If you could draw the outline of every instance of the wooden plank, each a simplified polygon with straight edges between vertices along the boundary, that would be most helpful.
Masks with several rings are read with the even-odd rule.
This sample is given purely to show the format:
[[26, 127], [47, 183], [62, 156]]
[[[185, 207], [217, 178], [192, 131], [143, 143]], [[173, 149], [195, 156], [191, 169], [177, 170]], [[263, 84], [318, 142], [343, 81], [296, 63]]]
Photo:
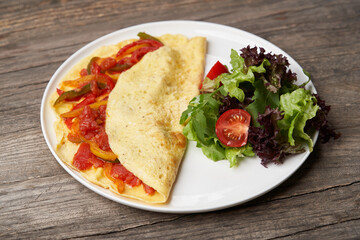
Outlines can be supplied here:
[[[228, 238], [235, 237], [239, 239], [270, 239], [280, 237], [311, 235], [311, 230], [320, 234], [320, 230], [331, 228], [338, 232], [344, 232], [341, 226], [348, 222], [347, 228], [352, 231], [346, 231], [347, 236], [357, 236], [358, 232], [357, 225], [359, 218], [359, 193], [355, 194], [360, 186], [360, 182], [341, 187], [336, 187], [308, 194], [264, 202], [253, 202], [226, 210], [203, 214], [175, 215], [146, 212], [129, 208], [109, 201], [105, 201], [99, 196], [91, 196], [92, 204], [88, 204], [86, 198], [89, 191], [77, 189], [76, 184], [70, 184], [59, 177], [41, 178], [37, 181], [28, 181], [23, 184], [17, 184], [11, 185], [11, 192], [22, 192], [23, 202], [12, 198], [6, 194], [6, 204], [2, 212], [2, 218], [9, 222], [7, 231], [1, 231], [2, 237], [28, 238], [32, 236], [42, 237], [69, 238], [84, 237], [95, 238], [137, 238], [141, 237], [158, 239], [173, 235], [172, 239], [182, 239], [190, 236], [195, 239], [212, 238]], [[322, 235], [331, 240], [333, 231], [321, 231]], [[80, 193], [74, 196], [71, 189], [76, 189]], [[57, 182], [52, 186], [48, 187], [48, 181]], [[29, 211], [37, 211], [36, 215], [30, 214]], [[36, 189], [34, 189], [34, 182], [36, 182]], [[25, 200], [26, 206], [22, 205]], [[15, 210], [18, 214], [14, 215]]]
[[[0, 207], [0, 239], [25, 239], [102, 238], [131, 239], [135, 238], [212, 239], [360, 239], [359, 225], [360, 211], [359, 192], [360, 124], [359, 93], [360, 31], [359, 26], [360, 2], [355, 0], [327, 1], [322, 0], [308, 1], [198, 1], [194, 0], [178, 1], [152, 1], [140, 0], [130, 1], [41, 1], [30, 0], [26, 1], [0, 1]], [[48, 81], [57, 68], [74, 52], [92, 40], [119, 29], [141, 23], [173, 19], [186, 19], [208, 21], [236, 27], [256, 34], [272, 42], [287, 52], [303, 67], [312, 74], [313, 81], [319, 93], [333, 107], [329, 117], [330, 122], [342, 132], [342, 137], [325, 145], [318, 144], [306, 162], [294, 175], [273, 191], [244, 205], [212, 213], [178, 215], [153, 213], [130, 208], [108, 200], [85, 188], [64, 171], [51, 154], [42, 136], [39, 113], [42, 95]]]

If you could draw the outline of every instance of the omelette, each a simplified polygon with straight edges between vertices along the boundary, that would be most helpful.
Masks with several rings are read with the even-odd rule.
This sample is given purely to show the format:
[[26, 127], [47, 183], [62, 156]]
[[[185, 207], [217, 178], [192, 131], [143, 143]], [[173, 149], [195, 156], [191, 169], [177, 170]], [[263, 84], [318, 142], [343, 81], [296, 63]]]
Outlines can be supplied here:
[[127, 40], [114, 45], [101, 47], [75, 65], [65, 76], [50, 101], [58, 117], [55, 127], [58, 144], [56, 150], [59, 157], [68, 165], [79, 172], [89, 181], [123, 196], [151, 203], [163, 203], [167, 202], [186, 148], [186, 139], [182, 133], [183, 126], [179, 124], [180, 115], [187, 107], [188, 102], [199, 93], [199, 86], [203, 77], [206, 49], [206, 39], [202, 37], [188, 38], [182, 35], [173, 35], [167, 34], [154, 39], [160, 43], [156, 43], [152, 40]]

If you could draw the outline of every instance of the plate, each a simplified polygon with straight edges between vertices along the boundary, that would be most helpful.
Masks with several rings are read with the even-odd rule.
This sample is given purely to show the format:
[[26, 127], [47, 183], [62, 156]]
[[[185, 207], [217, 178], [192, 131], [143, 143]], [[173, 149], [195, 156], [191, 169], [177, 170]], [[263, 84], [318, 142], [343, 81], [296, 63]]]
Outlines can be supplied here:
[[[114, 32], [100, 38], [88, 44], [76, 52], [61, 65], [52, 77], [47, 86], [43, 96], [41, 108], [41, 120], [42, 130], [46, 141], [52, 153], [61, 166], [78, 181], [93, 191], [109, 199], [128, 206], [151, 211], [173, 213], [191, 213], [217, 210], [237, 205], [253, 199], [271, 190], [283, 182], [297, 170], [304, 162], [310, 153], [307, 149], [304, 153], [288, 157], [283, 165], [269, 165], [267, 169], [260, 164], [260, 159], [256, 157], [246, 158], [240, 163], [238, 167], [230, 168], [228, 161], [213, 162], [205, 157], [200, 149], [196, 147], [194, 141], [189, 143], [168, 203], [164, 204], [148, 204], [120, 196], [89, 182], [78, 173], [70, 168], [61, 161], [54, 150], [57, 144], [55, 133], [53, 128], [56, 117], [49, 103], [49, 97], [56, 89], [62, 78], [69, 69], [83, 58], [87, 56], [100, 46], [109, 45], [128, 39], [136, 37], [137, 33], [143, 31], [155, 36], [168, 33], [173, 34], [182, 34], [189, 37], [198, 36], [207, 37], [208, 45], [205, 73], [209, 71], [212, 65], [218, 60], [225, 64], [229, 65], [231, 48], [238, 50], [248, 45], [263, 47], [266, 51], [284, 55], [288, 58], [291, 70], [298, 75], [298, 84], [305, 82], [307, 78], [298, 63], [278, 47], [267, 41], [250, 33], [231, 27], [207, 22], [185, 21], [162, 21], [137, 25]], [[317, 92], [310, 82], [307, 86], [311, 91]], [[312, 141], [316, 141], [318, 133], [315, 133]]]

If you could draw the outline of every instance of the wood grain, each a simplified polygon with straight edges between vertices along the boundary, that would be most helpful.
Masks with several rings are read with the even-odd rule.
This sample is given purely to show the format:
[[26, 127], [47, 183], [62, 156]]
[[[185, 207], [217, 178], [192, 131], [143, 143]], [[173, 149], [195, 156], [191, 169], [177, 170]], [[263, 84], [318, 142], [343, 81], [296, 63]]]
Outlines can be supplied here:
[[[323, 0], [291, 1], [198, 1], [194, 0], [178, 1], [148, 1], [144, 0], [126, 1], [34, 1], [4, 1], [0, 2], [0, 227], [0, 239], [63, 239], [67, 238], [110, 239], [264, 239], [360, 239], [360, 233], [360, 144], [360, 97], [360, 66], [360, 2], [355, 0], [327, 1]], [[44, 90], [53, 73], [70, 55], [90, 41], [116, 30], [141, 23], [175, 19], [186, 19], [213, 22], [235, 27], [255, 34], [270, 41], [284, 50], [312, 75], [313, 82], [321, 96], [333, 107], [328, 120], [342, 133], [342, 137], [325, 145], [317, 144], [314, 151], [302, 167], [289, 179], [273, 191], [246, 204], [220, 211], [198, 214], [164, 214], [148, 212], [124, 206], [108, 200], [85, 188], [64, 171], [51, 154], [43, 138], [40, 125], [40, 105]]]

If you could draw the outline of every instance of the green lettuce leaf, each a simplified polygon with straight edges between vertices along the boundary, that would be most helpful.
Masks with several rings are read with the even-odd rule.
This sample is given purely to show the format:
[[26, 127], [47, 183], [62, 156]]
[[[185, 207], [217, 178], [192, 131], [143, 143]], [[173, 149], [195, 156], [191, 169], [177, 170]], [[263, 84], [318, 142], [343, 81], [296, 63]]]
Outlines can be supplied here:
[[241, 161], [244, 157], [249, 156], [255, 156], [255, 154], [251, 145], [249, 143], [244, 146], [239, 148], [227, 148], [225, 149], [225, 153], [226, 159], [228, 159], [230, 163], [230, 167], [233, 167], [238, 165], [239, 161]]
[[313, 143], [309, 135], [304, 132], [304, 128], [306, 124], [306, 121], [316, 116], [316, 113], [319, 107], [316, 103], [316, 99], [309, 91], [302, 88], [299, 88], [291, 93], [287, 93], [280, 96], [280, 110], [284, 112], [284, 117], [282, 120], [278, 121], [278, 125], [282, 132], [282, 135], [287, 136], [289, 142], [291, 146], [295, 146], [295, 141], [305, 141], [308, 145], [311, 152], [313, 148]]
[[220, 76], [218, 76], [218, 77], [212, 80], [210, 78], [206, 77], [205, 78], [203, 81], [203, 84], [201, 90], [200, 88], [200, 92], [201, 94], [206, 93], [211, 93], [215, 91], [215, 90], [219, 88], [220, 82]]
[[202, 94], [192, 99], [188, 105], [188, 109], [183, 112], [180, 120], [180, 124], [183, 124], [187, 122], [183, 130], [183, 134], [190, 140], [197, 142], [197, 147], [201, 148], [205, 156], [214, 161], [228, 159], [231, 167], [237, 165], [240, 159], [246, 156], [254, 156], [251, 145], [249, 144], [241, 148], [230, 148], [223, 146], [217, 137], [215, 131], [216, 122], [219, 116], [219, 107], [222, 101], [218, 100], [219, 95], [222, 96], [227, 93], [224, 89], [224, 87], [220, 87], [213, 93]]
[[221, 145], [217, 137], [213, 138], [210, 138], [206, 145], [201, 143], [197, 136], [197, 135], [193, 127], [192, 121], [189, 121], [187, 125], [185, 126], [183, 130], [183, 134], [190, 140], [198, 142], [197, 143], [197, 147], [202, 149], [203, 154], [214, 161], [222, 160], [226, 158], [225, 155], [225, 150]]
[[207, 146], [199, 144], [197, 144], [197, 147], [201, 148], [205, 156], [214, 161], [217, 161], [226, 159], [225, 154], [225, 150], [222, 146], [220, 142], [217, 138], [212, 138], [213, 142]]
[[219, 76], [220, 80], [222, 83], [226, 92], [228, 92], [231, 97], [235, 97], [241, 102], [243, 102], [245, 97], [244, 91], [240, 87], [239, 89], [239, 84], [243, 82], [249, 82], [252, 84], [254, 83], [255, 79], [254, 73], [262, 73], [266, 72], [264, 65], [269, 62], [265, 59], [260, 66], [253, 66], [246, 68], [244, 60], [236, 51], [232, 49], [230, 57], [231, 57], [232, 72], [228, 74], [223, 74]]
[[219, 116], [218, 110], [221, 103], [221, 101], [217, 99], [217, 95], [221, 94], [223, 92], [223, 87], [219, 87], [216, 91], [212, 93], [202, 94], [197, 96], [191, 100], [188, 106], [188, 109], [183, 112], [180, 120], [180, 124], [184, 124], [187, 120], [188, 121], [186, 125], [183, 130], [183, 134], [189, 139], [197, 142], [197, 147], [202, 148], [203, 153], [209, 158], [215, 161], [225, 159], [225, 149], [221, 145], [217, 137], [215, 132], [215, 128], [216, 122]]
[[279, 105], [280, 97], [279, 92], [274, 93], [267, 90], [262, 79], [259, 79], [255, 80], [254, 85], [255, 89], [253, 98], [251, 99], [255, 100], [245, 108], [250, 114], [252, 118], [252, 122], [254, 127], [259, 127], [260, 125], [257, 121], [258, 114], [263, 114], [265, 111], [266, 107], [270, 105], [272, 109], [274, 109], [280, 106]]

